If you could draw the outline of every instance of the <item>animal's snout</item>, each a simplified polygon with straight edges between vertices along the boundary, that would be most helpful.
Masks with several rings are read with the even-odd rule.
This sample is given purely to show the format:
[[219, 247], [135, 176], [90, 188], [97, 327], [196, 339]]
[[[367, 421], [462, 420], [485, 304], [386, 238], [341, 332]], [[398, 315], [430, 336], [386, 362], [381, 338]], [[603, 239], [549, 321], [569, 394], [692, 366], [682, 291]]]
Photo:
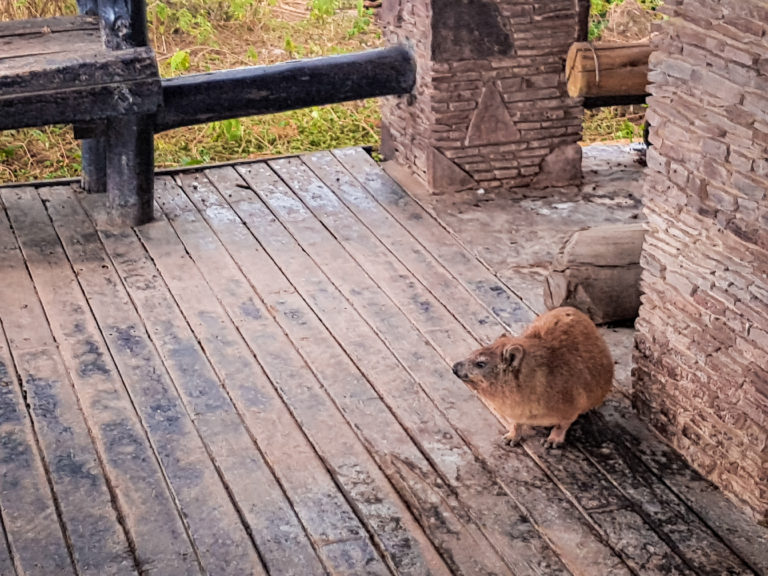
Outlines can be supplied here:
[[465, 370], [463, 362], [458, 362], [453, 365], [452, 370], [455, 376], [456, 376], [464, 381], [468, 375]]

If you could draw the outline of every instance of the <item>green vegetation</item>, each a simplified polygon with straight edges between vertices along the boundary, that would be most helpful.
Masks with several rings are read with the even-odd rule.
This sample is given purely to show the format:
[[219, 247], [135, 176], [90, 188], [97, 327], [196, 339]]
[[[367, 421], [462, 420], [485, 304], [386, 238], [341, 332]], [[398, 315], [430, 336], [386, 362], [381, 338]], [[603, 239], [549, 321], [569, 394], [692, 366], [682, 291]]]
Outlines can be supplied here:
[[582, 140], [586, 143], [590, 143], [621, 140], [638, 141], [642, 140], [645, 109], [645, 105], [635, 105], [633, 106], [611, 107], [585, 111]]
[[[290, 59], [312, 57], [362, 50], [381, 46], [382, 40], [372, 10], [366, 8], [361, 0], [148, 0], [147, 10], [151, 43], [155, 47], [162, 76], [170, 76], [252, 65], [266, 65]], [[245, 158], [254, 158], [353, 145], [379, 146], [380, 102], [372, 100], [295, 111], [275, 115], [236, 119], [170, 131], [156, 136], [156, 162], [159, 167], [199, 164]], [[70, 128], [54, 126], [37, 129], [0, 131], [0, 182], [33, 180], [75, 176], [80, 174], [80, 151]], [[584, 140], [588, 142], [619, 139], [640, 139], [643, 114], [642, 107], [605, 109], [585, 114]], [[18, 19], [76, 12], [75, 0], [1, 0], [0, 20]], [[592, 28], [597, 34], [604, 26], [609, 7], [625, 0], [592, 0]], [[661, 0], [639, 0], [647, 9], [656, 9]]]
[[[254, 65], [270, 64], [295, 58], [313, 57], [363, 50], [381, 45], [381, 35], [373, 21], [373, 13], [364, 7], [362, 1], [340, 4], [338, 0], [312, 0], [308, 9], [295, 13], [306, 5], [299, 1], [279, 2], [275, 0], [148, 0], [147, 8], [150, 37], [158, 57], [161, 74], [166, 77], [183, 74]], [[187, 165], [269, 156], [355, 145], [377, 146], [379, 141], [380, 111], [377, 99], [294, 111], [275, 115], [236, 119], [173, 130], [156, 136], [156, 164], [160, 167]], [[81, 168], [79, 148], [69, 127], [54, 126], [35, 129], [0, 131], [0, 182], [34, 180], [78, 176]], [[76, 12], [75, 0], [4, 0], [0, 5], [0, 20], [40, 17]], [[288, 4], [294, 11], [285, 13], [281, 4]]]
[[[589, 40], [595, 40], [600, 38], [607, 23], [607, 18], [610, 8], [623, 4], [627, 0], [591, 0], [589, 35]], [[663, 0], [636, 0], [645, 10], [654, 11], [663, 4]]]

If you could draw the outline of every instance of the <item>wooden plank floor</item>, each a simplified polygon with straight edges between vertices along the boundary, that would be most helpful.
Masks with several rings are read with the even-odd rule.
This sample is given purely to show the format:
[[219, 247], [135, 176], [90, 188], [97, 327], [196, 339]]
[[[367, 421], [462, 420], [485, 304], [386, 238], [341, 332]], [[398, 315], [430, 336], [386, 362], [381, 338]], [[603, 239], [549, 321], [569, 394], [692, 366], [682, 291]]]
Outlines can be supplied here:
[[227, 574], [475, 574], [513, 575], [767, 574], [767, 536], [632, 417], [624, 401], [615, 397], [594, 416], [577, 423], [565, 448], [546, 452], [535, 438], [514, 449], [500, 447], [501, 426], [476, 397], [450, 373], [450, 364], [507, 328], [518, 333], [534, 315], [502, 282], [357, 148], [157, 177], [156, 222], [130, 230], [103, 227], [103, 197], [82, 195], [69, 185], [0, 188], [0, 575], [117, 574]]

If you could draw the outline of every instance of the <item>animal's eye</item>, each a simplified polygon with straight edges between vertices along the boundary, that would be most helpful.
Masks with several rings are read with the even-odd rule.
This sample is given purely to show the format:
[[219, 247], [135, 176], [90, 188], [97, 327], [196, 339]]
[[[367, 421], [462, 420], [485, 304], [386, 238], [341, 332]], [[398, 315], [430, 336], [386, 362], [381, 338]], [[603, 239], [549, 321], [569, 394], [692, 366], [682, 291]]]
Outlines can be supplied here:
[[486, 367], [487, 363], [483, 361], [479, 361], [475, 362], [475, 367], [479, 369], [482, 369]]

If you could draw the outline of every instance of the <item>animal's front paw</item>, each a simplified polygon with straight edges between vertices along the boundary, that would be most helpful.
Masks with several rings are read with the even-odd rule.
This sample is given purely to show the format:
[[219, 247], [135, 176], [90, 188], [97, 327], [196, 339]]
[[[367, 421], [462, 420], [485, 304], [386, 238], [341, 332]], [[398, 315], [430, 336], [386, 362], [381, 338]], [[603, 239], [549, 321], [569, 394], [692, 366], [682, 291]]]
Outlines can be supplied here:
[[516, 446], [520, 444], [523, 438], [523, 435], [520, 430], [515, 430], [517, 431], [509, 432], [502, 437], [502, 443], [511, 446]]
[[550, 437], [542, 441], [542, 446], [547, 449], [557, 449], [563, 446], [564, 441], [560, 441], [554, 440]]
[[519, 446], [522, 440], [522, 435], [514, 435], [509, 433], [502, 436], [499, 440], [499, 444], [501, 448], [507, 451], [512, 451], [515, 447]]

